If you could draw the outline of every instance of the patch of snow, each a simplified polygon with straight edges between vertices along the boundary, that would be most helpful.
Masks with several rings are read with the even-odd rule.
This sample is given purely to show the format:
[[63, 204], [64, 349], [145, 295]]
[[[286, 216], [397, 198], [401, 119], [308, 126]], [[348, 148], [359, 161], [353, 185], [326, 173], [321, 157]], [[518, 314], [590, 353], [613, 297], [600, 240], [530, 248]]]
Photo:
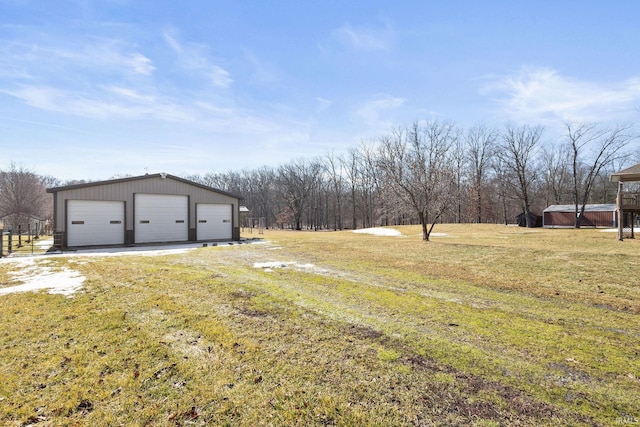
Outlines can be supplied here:
[[303, 269], [314, 269], [317, 267], [313, 264], [296, 264], [296, 267]]
[[616, 228], [607, 228], [609, 229], [603, 229], [599, 231], [601, 232], [616, 232], [620, 231]]
[[[54, 257], [105, 257], [133, 255], [138, 256], [156, 256], [186, 253], [195, 249], [202, 247], [202, 243], [168, 245], [102, 248], [96, 249], [83, 249], [25, 257], [12, 257], [0, 258], [0, 263], [9, 263], [16, 267], [16, 271], [8, 273], [17, 281], [21, 282], [20, 285], [0, 287], [0, 295], [5, 295], [10, 293], [36, 291], [46, 289], [52, 294], [62, 294], [70, 297], [83, 286], [85, 278], [76, 271], [66, 268], [54, 268], [47, 266], [45, 260]], [[215, 246], [233, 246], [239, 242], [217, 242]], [[87, 261], [80, 261], [70, 260], [69, 263], [76, 262], [83, 265]]]
[[276, 261], [271, 262], [258, 262], [253, 264], [254, 268], [264, 269], [265, 272], [272, 272], [276, 269], [281, 268], [293, 268], [293, 269], [317, 272], [321, 272], [325, 270], [319, 268], [313, 264], [300, 264], [294, 261], [286, 262]]
[[82, 287], [85, 278], [76, 271], [64, 268], [62, 269], [57, 269], [44, 265], [36, 263], [34, 258], [21, 258], [16, 264], [22, 268], [18, 271], [8, 273], [23, 284], [0, 288], [0, 295], [4, 295], [12, 293], [36, 291], [46, 289], [52, 294], [61, 294], [69, 297]]
[[364, 234], [370, 234], [378, 236], [401, 236], [402, 234], [400, 231], [390, 228], [374, 227], [372, 228], [368, 228], [353, 230], [353, 233]]
[[288, 264], [281, 262], [263, 262], [261, 263], [254, 263], [253, 266], [255, 268], [271, 269], [276, 268], [286, 268]]
[[47, 248], [53, 246], [53, 239], [42, 239], [44, 240], [39, 240], [34, 244], [37, 246], [43, 248]]

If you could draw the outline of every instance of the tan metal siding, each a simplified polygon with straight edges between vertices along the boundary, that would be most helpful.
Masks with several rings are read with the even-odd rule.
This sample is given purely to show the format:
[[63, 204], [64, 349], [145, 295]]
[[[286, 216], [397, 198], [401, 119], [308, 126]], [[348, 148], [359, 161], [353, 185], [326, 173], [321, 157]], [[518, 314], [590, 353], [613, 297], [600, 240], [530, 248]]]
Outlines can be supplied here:
[[[59, 191], [55, 199], [57, 212], [61, 213], [65, 211], [65, 200], [97, 200], [124, 201], [127, 207], [126, 218], [127, 230], [133, 230], [133, 201], [135, 193], [186, 195], [190, 196], [189, 216], [190, 228], [195, 228], [196, 203], [205, 203], [233, 204], [233, 227], [239, 227], [239, 219], [237, 214], [238, 204], [238, 199], [227, 195], [218, 193], [169, 178], [149, 177], [150, 178], [124, 182], [112, 183], [80, 188]], [[57, 231], [65, 231], [65, 220], [64, 215], [57, 215], [55, 227]]]

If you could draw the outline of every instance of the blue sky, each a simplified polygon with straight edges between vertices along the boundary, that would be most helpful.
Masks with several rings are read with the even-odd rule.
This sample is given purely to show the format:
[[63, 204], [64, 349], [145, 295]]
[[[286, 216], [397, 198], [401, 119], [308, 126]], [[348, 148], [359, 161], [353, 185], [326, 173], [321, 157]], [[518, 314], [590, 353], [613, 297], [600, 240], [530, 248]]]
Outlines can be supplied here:
[[392, 126], [405, 126], [417, 120], [451, 120], [465, 127], [481, 123], [500, 128], [507, 124], [545, 125], [545, 141], [554, 144], [564, 121], [593, 121], [606, 125], [640, 121], [640, 1], [455, 1], [380, 1], [104, 0], [0, 0], [0, 170], [12, 161], [38, 173], [63, 179], [107, 179], [116, 175], [154, 173], [191, 174], [276, 166], [293, 159], [338, 153], [385, 134]]

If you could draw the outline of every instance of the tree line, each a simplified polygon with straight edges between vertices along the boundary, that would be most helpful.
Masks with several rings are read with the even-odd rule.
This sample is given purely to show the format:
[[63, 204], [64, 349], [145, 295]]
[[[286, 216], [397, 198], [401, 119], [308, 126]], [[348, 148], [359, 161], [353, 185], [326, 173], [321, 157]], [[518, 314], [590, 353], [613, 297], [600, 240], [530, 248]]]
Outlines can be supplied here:
[[[311, 158], [299, 158], [277, 166], [263, 166], [256, 169], [183, 175], [187, 180], [241, 195], [249, 211], [246, 220], [270, 228], [325, 230], [351, 229], [390, 225], [421, 224], [423, 239], [427, 241], [436, 223], [511, 223], [522, 213], [527, 226], [534, 226], [535, 215], [551, 204], [571, 204], [576, 212], [575, 226], [579, 227], [587, 203], [612, 203], [615, 199], [616, 187], [608, 182], [610, 174], [628, 165], [631, 157], [629, 147], [637, 138], [630, 125], [618, 125], [611, 128], [589, 123], [565, 123], [562, 138], [552, 142], [545, 140], [543, 126], [508, 125], [501, 129], [480, 125], [464, 128], [451, 121], [415, 121], [408, 126], [394, 128], [377, 138], [362, 142], [340, 154], [331, 153]], [[0, 218], [9, 218], [12, 224], [31, 216], [47, 219], [52, 217], [52, 204], [45, 188], [63, 184], [55, 178], [42, 176], [12, 163], [7, 171], [0, 171]]]
[[576, 208], [576, 227], [580, 227], [585, 205], [589, 203], [612, 203], [615, 199], [616, 187], [609, 182], [609, 175], [625, 166], [630, 160], [629, 144], [637, 138], [629, 125], [618, 125], [610, 128], [588, 123], [566, 123], [562, 138], [552, 143], [544, 141], [544, 127], [507, 125], [502, 130], [479, 125], [465, 129], [449, 121], [417, 121], [408, 126], [395, 128], [378, 138], [348, 149], [345, 154], [328, 153], [323, 156], [293, 160], [278, 167], [263, 166], [259, 169], [185, 176], [187, 179], [244, 196], [251, 218], [263, 218], [265, 226], [297, 229], [337, 229], [421, 223], [423, 239], [427, 240], [437, 222], [460, 223], [513, 223], [517, 215], [523, 213], [527, 226], [533, 226], [533, 218], [551, 204], [570, 204]]

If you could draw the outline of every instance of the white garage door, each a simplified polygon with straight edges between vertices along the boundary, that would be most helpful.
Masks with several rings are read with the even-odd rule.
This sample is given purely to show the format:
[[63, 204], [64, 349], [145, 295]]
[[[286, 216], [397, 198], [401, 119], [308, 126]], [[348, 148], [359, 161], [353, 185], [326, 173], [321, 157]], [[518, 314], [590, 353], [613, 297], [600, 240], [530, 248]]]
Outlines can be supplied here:
[[228, 204], [197, 204], [196, 210], [197, 226], [197, 240], [222, 239], [232, 239], [232, 205]]
[[100, 201], [78, 200], [68, 200], [67, 205], [67, 246], [118, 245], [124, 244], [125, 227], [124, 212], [124, 201]]
[[136, 194], [134, 201], [134, 237], [136, 243], [188, 241], [188, 197], [177, 195]]

